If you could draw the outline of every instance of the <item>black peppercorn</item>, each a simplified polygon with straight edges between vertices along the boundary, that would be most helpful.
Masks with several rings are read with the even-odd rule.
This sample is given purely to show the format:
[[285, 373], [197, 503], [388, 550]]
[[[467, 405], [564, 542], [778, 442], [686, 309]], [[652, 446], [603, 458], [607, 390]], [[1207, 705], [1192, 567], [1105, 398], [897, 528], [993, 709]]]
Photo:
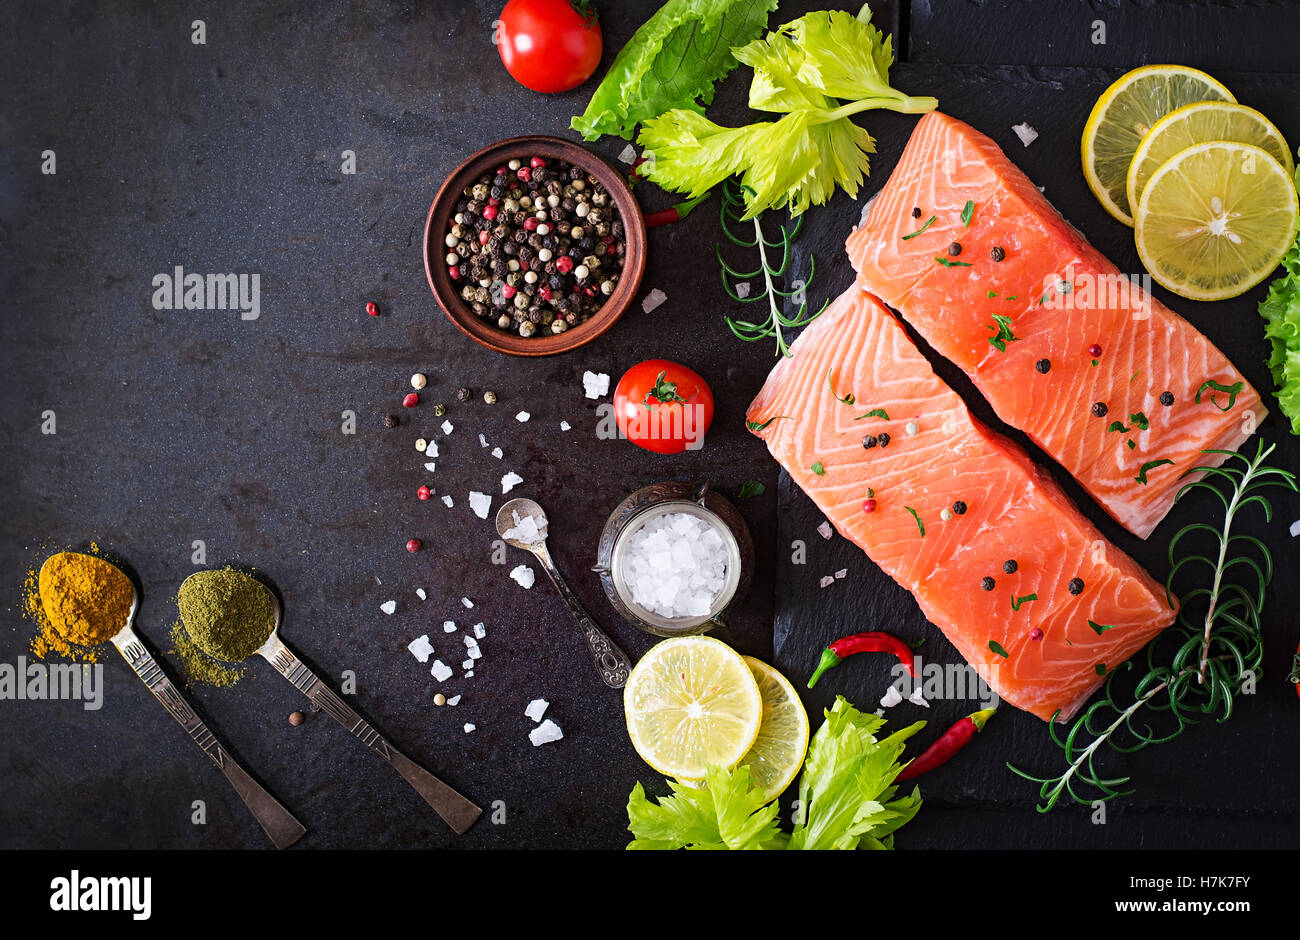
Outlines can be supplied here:
[[915, 219], [920, 218], [922, 214], [922, 210], [918, 207], [914, 207], [911, 212], [911, 217]]
[[881, 433], [878, 437], [878, 442], [880, 447], [883, 448], [889, 445], [891, 439], [889, 433]]
[[1096, 417], [1105, 417], [1108, 412], [1108, 408], [1106, 404], [1102, 402], [1095, 402], [1091, 407], [1091, 413]]
[[577, 167], [572, 167], [568, 174], [570, 180], [581, 180], [584, 176], [584, 171]]
[[1174, 396], [1171, 392], [1166, 390], [1160, 395], [1159, 400], [1161, 404], [1167, 407], [1172, 406], [1175, 400]]
[[1037, 361], [1035, 365], [1036, 371], [1040, 374], [1047, 374], [1051, 368], [1050, 359], [1044, 358]]
[[961, 254], [962, 250], [962, 245], [958, 242], [952, 242], [948, 248], [947, 251], [950, 256], [957, 256]]
[[862, 440], [862, 446], [866, 449], [870, 449], [876, 447], [878, 443], [877, 437], [873, 435], [865, 435]]
[[962, 515], [966, 513], [968, 507], [964, 501], [958, 500], [952, 504], [952, 511], [957, 515]]
[[617, 220], [612, 223], [611, 232], [615, 237], [621, 237], [624, 233], [624, 227], [621, 220]]
[[999, 246], [994, 246], [990, 253], [991, 259], [995, 262], [1000, 262], [1004, 260], [1006, 256], [1006, 254], [1003, 248]]
[[987, 576], [981, 579], [981, 586], [983, 590], [988, 591], [994, 590], [996, 583], [994, 578]]
[[383, 426], [386, 428], [396, 428], [399, 424], [399, 418], [395, 415], [385, 415], [383, 419]]
[[1014, 574], [1018, 569], [1017, 561], [1009, 559], [1002, 566], [1004, 573], [1009, 574]]
[[457, 400], [461, 402], [467, 402], [472, 398], [472, 393], [469, 388], [461, 387], [457, 393]]
[[1068, 582], [1067, 588], [1070, 594], [1076, 596], [1082, 593], [1085, 585], [1083, 580], [1081, 578], [1075, 577]]

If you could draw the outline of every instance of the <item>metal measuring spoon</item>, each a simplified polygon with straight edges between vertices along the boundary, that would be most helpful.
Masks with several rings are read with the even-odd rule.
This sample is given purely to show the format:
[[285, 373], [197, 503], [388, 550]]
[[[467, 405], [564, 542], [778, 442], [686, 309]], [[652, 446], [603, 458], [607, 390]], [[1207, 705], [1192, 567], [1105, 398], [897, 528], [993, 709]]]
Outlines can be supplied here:
[[[509, 545], [530, 552], [536, 557], [564, 600], [587, 642], [601, 678], [610, 688], [623, 688], [632, 668], [627, 656], [597, 625], [564, 580], [551, 558], [546, 545], [548, 522], [544, 510], [537, 502], [524, 498], [517, 498], [507, 502], [499, 508], [495, 521], [498, 533]], [[524, 541], [507, 533], [516, 533], [520, 522], [531, 517], [539, 532], [535, 541]]]
[[265, 659], [308, 698], [312, 703], [335, 719], [369, 748], [389, 762], [400, 774], [457, 834], [464, 834], [482, 812], [480, 808], [399, 751], [327, 686], [281, 641], [278, 634], [282, 613], [279, 601], [271, 591], [255, 579], [251, 579], [270, 596], [274, 604], [274, 620], [268, 637], [256, 653]]
[[[128, 664], [155, 697], [182, 727], [194, 742], [218, 767], [277, 848], [288, 848], [306, 833], [305, 827], [267, 791], [246, 773], [175, 688], [134, 631], [133, 623], [140, 600], [133, 581], [122, 573], [132, 588], [132, 601], [125, 625], [111, 640]], [[112, 564], [97, 556], [88, 556], [107, 564]], [[42, 577], [50, 558], [46, 560], [41, 572]]]

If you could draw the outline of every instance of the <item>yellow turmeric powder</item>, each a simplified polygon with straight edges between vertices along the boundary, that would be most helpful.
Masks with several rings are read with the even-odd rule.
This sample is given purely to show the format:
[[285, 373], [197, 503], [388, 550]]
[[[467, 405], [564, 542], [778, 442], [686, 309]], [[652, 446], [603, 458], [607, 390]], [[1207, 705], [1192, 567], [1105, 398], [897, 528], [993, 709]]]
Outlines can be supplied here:
[[94, 659], [94, 654], [75, 647], [92, 647], [106, 642], [126, 625], [134, 599], [134, 590], [128, 578], [115, 565], [91, 555], [71, 552], [62, 552], [48, 557], [38, 575], [29, 575], [25, 608], [38, 619], [38, 633], [32, 643], [32, 651], [40, 657], [52, 652], [72, 658]]

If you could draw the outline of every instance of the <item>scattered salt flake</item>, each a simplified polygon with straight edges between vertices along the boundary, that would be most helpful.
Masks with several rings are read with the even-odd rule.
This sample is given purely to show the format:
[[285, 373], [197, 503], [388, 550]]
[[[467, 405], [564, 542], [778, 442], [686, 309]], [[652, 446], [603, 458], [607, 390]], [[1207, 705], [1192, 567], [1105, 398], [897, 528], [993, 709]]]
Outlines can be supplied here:
[[562, 420], [559, 424], [561, 431], [567, 432], [573, 428], [567, 420]]
[[636, 150], [632, 144], [628, 143], [619, 154], [618, 159], [622, 162], [629, 165], [635, 163], [637, 156]]
[[661, 306], [667, 299], [667, 295], [660, 289], [654, 287], [642, 301], [642, 308], [644, 313], [649, 313]]
[[396, 601], [390, 600], [380, 604], [380, 609], [386, 614], [390, 615], [394, 613], [396, 609]]
[[448, 620], [443, 622], [443, 628], [445, 633], [451, 633], [457, 631], [457, 624], [453, 621]]
[[428, 461], [423, 466], [426, 471], [431, 473], [435, 472], [436, 468], [436, 463], [432, 461]]
[[461, 665], [463, 669], [468, 670], [472, 670], [475, 661], [471, 658], [467, 658], [467, 659], [463, 661]]
[[609, 393], [610, 379], [608, 374], [585, 371], [583, 375], [583, 382], [585, 397], [589, 399], [598, 399]]
[[918, 687], [908, 696], [908, 701], [914, 704], [927, 708], [930, 708], [929, 704], [922, 695], [922, 689]]
[[737, 296], [743, 299], [749, 296], [751, 289], [750, 283], [746, 281], [735, 284], [735, 292]]
[[480, 648], [476, 646], [469, 648], [468, 652], [469, 660], [472, 661], [482, 658], [482, 652]]
[[821, 588], [825, 588], [833, 584], [835, 579], [833, 576], [823, 576], [820, 580], [819, 584]]
[[843, 569], [840, 569], [834, 572], [835, 579], [843, 579], [847, 576], [848, 570], [847, 568]]
[[451, 677], [454, 671], [439, 660], [435, 660], [431, 668], [431, 675], [440, 683]]
[[470, 507], [476, 516], [482, 519], [487, 519], [489, 513], [491, 502], [491, 496], [475, 491], [470, 491], [468, 499]]
[[464, 678], [470, 678], [474, 676], [474, 670], [470, 669], [464, 673]]
[[474, 603], [467, 597], [461, 597], [461, 604], [467, 609], [471, 609], [474, 607]]
[[1300, 519], [1298, 519], [1292, 523], [1289, 529], [1289, 532], [1292, 537], [1300, 537]]
[[532, 569], [525, 565], [521, 564], [510, 572], [510, 577], [518, 583], [522, 587], [529, 590], [533, 585], [535, 581], [535, 575]]
[[417, 660], [421, 663], [426, 663], [434, 650], [426, 634], [419, 637], [414, 640], [408, 645], [408, 649]]
[[433, 459], [439, 457], [438, 447], [435, 441], [428, 441], [424, 452], [427, 458]]
[[486, 637], [486, 630], [483, 623], [479, 623], [472, 626], [473, 634], [476, 639], [482, 639]]
[[525, 715], [535, 722], [540, 722], [549, 704], [547, 700], [540, 698], [534, 700], [529, 703], [525, 710]]
[[445, 435], [450, 435], [454, 429], [454, 425], [448, 420], [444, 420], [440, 427]]
[[523, 482], [523, 478], [516, 473], [512, 471], [504, 475], [501, 480], [502, 490], [503, 495], [508, 493], [515, 486]]
[[903, 697], [899, 689], [895, 686], [891, 685], [880, 701], [881, 708], [891, 708], [899, 704], [903, 701]]
[[503, 450], [499, 447], [494, 447], [490, 452], [493, 457], [499, 460], [503, 458]]
[[451, 697], [446, 700], [446, 704], [450, 706], [454, 706], [458, 705], [462, 697], [461, 693]]
[[441, 499], [448, 508], [452, 508], [454, 504], [453, 498], [449, 495], [444, 495]]
[[427, 594], [423, 588], [417, 588], [415, 592], [418, 597], [422, 600], [427, 599]]
[[472, 723], [465, 723], [463, 727], [466, 734], [471, 733], [476, 730], [476, 725]]
[[562, 739], [563, 735], [561, 728], [551, 719], [547, 719], [529, 732], [529, 739], [535, 747]]
[[521, 423], [525, 423], [531, 419], [531, 414], [525, 411], [521, 411], [515, 416], [517, 421]]
[[831, 524], [827, 521], [823, 521], [817, 528], [817, 532], [821, 535], [822, 538], [828, 540], [832, 538], [833, 532]]
[[472, 648], [478, 646], [477, 640], [472, 636], [467, 634], [463, 636], [463, 640], [466, 646]]
[[1026, 122], [1013, 126], [1012, 128], [1024, 146], [1028, 147], [1032, 142], [1038, 138], [1039, 134], [1032, 126]]

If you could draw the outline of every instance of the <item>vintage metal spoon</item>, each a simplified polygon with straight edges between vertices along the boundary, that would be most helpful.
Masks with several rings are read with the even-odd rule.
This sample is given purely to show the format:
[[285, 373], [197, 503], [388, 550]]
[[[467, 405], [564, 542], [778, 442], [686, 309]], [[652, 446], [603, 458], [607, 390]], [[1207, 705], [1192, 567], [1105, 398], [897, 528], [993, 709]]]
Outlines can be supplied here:
[[327, 686], [280, 640], [279, 633], [282, 613], [278, 598], [262, 584], [258, 583], [274, 601], [274, 620], [269, 637], [256, 652], [265, 659], [308, 698], [314, 704], [341, 724], [364, 744], [389, 762], [401, 775], [457, 834], [465, 833], [482, 812], [480, 808], [399, 751]]
[[[499, 535], [511, 546], [530, 552], [536, 557], [566, 603], [587, 642], [599, 673], [605, 684], [613, 688], [624, 688], [632, 667], [627, 656], [597, 625], [564, 580], [551, 558], [545, 542], [548, 524], [544, 510], [536, 501], [517, 497], [501, 506], [496, 517], [496, 525]], [[536, 526], [538, 534], [535, 541], [526, 541], [517, 537], [519, 524], [526, 519], [532, 519]]]
[[[306, 828], [267, 791], [246, 773], [175, 688], [133, 630], [133, 624], [139, 601], [134, 584], [127, 578], [132, 588], [132, 603], [125, 625], [111, 640], [128, 664], [155, 697], [182, 727], [195, 743], [218, 767], [277, 848], [288, 848], [305, 834]], [[91, 555], [106, 565], [110, 563]]]

